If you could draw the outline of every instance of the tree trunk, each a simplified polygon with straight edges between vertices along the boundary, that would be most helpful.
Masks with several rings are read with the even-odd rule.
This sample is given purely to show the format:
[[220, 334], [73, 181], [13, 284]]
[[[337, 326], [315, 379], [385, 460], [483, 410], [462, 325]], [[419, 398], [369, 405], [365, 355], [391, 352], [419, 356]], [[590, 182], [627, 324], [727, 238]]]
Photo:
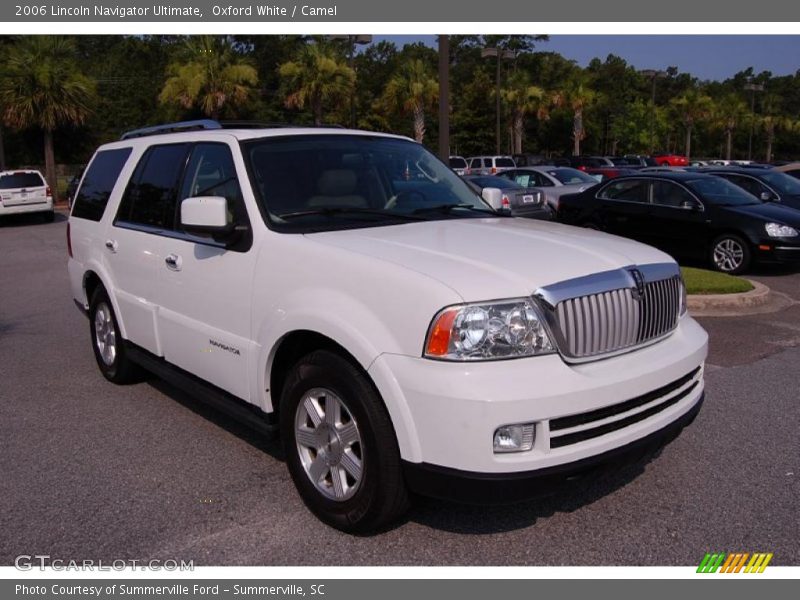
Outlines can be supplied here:
[[573, 156], [580, 156], [580, 142], [583, 136], [582, 113], [581, 108], [574, 111], [573, 124], [573, 140], [574, 138]]
[[424, 109], [420, 106], [415, 106], [413, 113], [413, 124], [415, 140], [420, 143], [423, 141], [425, 132], [425, 122]]
[[733, 131], [730, 127], [726, 131], [726, 160], [731, 160], [732, 150], [732, 135]]
[[524, 130], [524, 119], [521, 112], [517, 111], [514, 116], [512, 128], [513, 138], [513, 146], [514, 154], [522, 154], [522, 141]]
[[770, 128], [767, 132], [766, 158], [765, 162], [769, 163], [772, 159], [772, 150], [774, 138], [774, 128]]
[[50, 187], [54, 204], [58, 201], [57, 179], [54, 154], [53, 131], [45, 129], [44, 134], [45, 173], [47, 182]]
[[6, 170], [6, 166], [4, 146], [3, 131], [2, 126], [0, 126], [0, 171]]
[[686, 129], [685, 148], [685, 155], [688, 161], [690, 157], [691, 149], [691, 141], [693, 125], [687, 125]]
[[312, 110], [314, 118], [314, 126], [321, 126], [323, 123], [323, 111], [322, 100], [318, 98], [312, 99]]

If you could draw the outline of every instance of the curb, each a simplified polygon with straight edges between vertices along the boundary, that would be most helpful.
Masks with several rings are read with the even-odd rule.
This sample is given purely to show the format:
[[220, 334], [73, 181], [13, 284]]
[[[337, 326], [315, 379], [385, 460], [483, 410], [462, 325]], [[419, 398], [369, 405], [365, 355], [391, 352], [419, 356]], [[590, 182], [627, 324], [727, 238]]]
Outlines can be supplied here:
[[747, 280], [752, 284], [754, 289], [747, 292], [731, 294], [691, 295], [687, 296], [687, 306], [689, 311], [693, 316], [708, 317], [735, 316], [775, 312], [785, 308], [794, 303], [787, 295], [771, 290], [768, 286], [753, 280]]

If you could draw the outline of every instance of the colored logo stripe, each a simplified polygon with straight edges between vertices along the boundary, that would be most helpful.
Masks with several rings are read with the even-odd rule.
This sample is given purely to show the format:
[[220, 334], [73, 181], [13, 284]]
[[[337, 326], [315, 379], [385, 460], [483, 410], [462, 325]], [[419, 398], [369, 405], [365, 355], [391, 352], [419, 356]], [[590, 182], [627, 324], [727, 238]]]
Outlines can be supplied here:
[[752, 555], [748, 553], [706, 553], [696, 572], [701, 573], [716, 573], [718, 569], [720, 573], [740, 573], [744, 567], [744, 573], [763, 573], [773, 556], [773, 553], [753, 553]]

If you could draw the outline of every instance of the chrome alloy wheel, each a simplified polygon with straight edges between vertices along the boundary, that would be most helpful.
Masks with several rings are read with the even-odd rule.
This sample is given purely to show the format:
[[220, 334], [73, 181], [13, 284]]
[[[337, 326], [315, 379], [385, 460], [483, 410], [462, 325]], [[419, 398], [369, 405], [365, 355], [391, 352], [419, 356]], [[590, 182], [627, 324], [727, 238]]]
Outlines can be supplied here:
[[726, 238], [719, 241], [714, 248], [713, 253], [713, 260], [718, 269], [724, 272], [731, 272], [736, 270], [741, 267], [744, 260], [744, 249], [738, 241], [730, 238]]
[[115, 326], [110, 308], [105, 302], [100, 302], [97, 306], [94, 319], [95, 331], [95, 341], [99, 354], [106, 365], [110, 367], [114, 362], [117, 354]]
[[296, 408], [294, 429], [297, 451], [306, 474], [319, 492], [327, 498], [340, 502], [350, 499], [358, 489], [363, 477], [363, 446], [357, 423], [350, 412], [340, 398], [330, 390], [322, 388], [315, 388], [307, 391]]

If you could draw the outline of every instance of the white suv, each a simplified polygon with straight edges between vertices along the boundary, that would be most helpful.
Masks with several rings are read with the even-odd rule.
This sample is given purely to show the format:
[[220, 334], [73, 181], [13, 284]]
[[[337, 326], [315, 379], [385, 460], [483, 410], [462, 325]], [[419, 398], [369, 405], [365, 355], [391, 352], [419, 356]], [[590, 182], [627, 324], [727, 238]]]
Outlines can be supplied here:
[[37, 213], [42, 214], [46, 222], [52, 222], [54, 218], [54, 209], [51, 191], [41, 173], [35, 170], [0, 171], [0, 217], [17, 214]]
[[568, 476], [621, 453], [660, 443], [695, 417], [702, 401], [707, 335], [686, 312], [684, 289], [676, 263], [652, 247], [594, 231], [506, 216], [493, 210], [441, 161], [409, 138], [340, 129], [226, 129], [212, 121], [139, 130], [98, 149], [83, 178], [69, 221], [69, 271], [74, 299], [88, 313], [92, 345], [101, 373], [116, 384], [135, 380], [142, 366], [266, 432], [281, 432], [289, 470], [304, 501], [323, 521], [346, 531], [366, 531], [386, 524], [406, 509], [410, 491], [468, 501], [507, 501], [532, 495], [554, 477]]

